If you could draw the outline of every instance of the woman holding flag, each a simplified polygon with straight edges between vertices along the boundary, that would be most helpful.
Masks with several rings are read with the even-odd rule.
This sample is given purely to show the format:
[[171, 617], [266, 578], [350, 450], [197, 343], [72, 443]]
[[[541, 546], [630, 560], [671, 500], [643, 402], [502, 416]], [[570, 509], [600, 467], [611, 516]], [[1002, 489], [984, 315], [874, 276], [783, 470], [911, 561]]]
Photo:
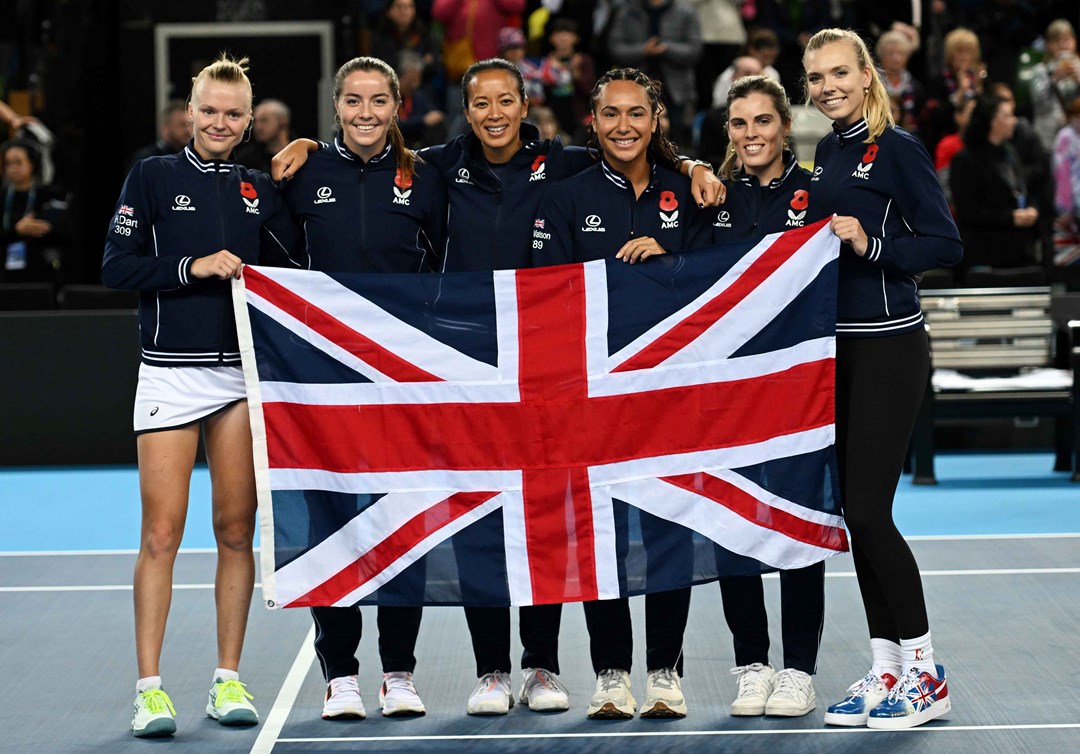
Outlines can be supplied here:
[[247, 58], [237, 61], [223, 55], [194, 77], [187, 117], [193, 124], [193, 139], [181, 153], [137, 162], [125, 182], [105, 244], [102, 279], [106, 286], [139, 291], [142, 357], [134, 411], [142, 504], [142, 532], [134, 579], [135, 634], [138, 671], [132, 730], [136, 737], [164, 737], [176, 732], [174, 705], [161, 684], [160, 657], [171, 600], [173, 564], [184, 532], [190, 479], [202, 431], [209, 466], [213, 500], [213, 524], [218, 553], [215, 593], [217, 612], [217, 664], [205, 713], [225, 725], [254, 725], [259, 718], [237, 673], [254, 582], [253, 539], [256, 505], [251, 432], [228, 278], [239, 277], [243, 263], [266, 262], [269, 252], [284, 259], [292, 229], [277, 192], [266, 175], [232, 163], [231, 155], [252, 122], [252, 88], [246, 73]]
[[832, 229], [840, 239], [836, 371], [836, 442], [842, 505], [871, 638], [872, 667], [825, 716], [826, 724], [896, 729], [916, 726], [946, 714], [951, 706], [943, 665], [935, 664], [918, 565], [892, 518], [893, 499], [929, 370], [929, 348], [917, 291], [918, 276], [926, 270], [955, 264], [962, 256], [962, 245], [929, 156], [918, 140], [893, 124], [888, 94], [863, 40], [851, 30], [825, 29], [812, 36], [803, 57], [809, 99], [833, 122], [833, 132], [818, 144], [811, 190], [810, 220], [832, 216]]
[[[811, 173], [799, 166], [787, 143], [792, 124], [791, 106], [782, 87], [775, 81], [759, 75], [738, 79], [729, 90], [727, 102], [729, 146], [720, 173], [728, 187], [723, 216], [715, 216], [710, 225], [702, 227], [709, 237], [698, 246], [743, 240], [750, 242], [805, 224]], [[720, 584], [726, 621], [733, 635], [736, 667], [731, 672], [738, 676], [738, 694], [731, 706], [732, 715], [802, 716], [816, 708], [813, 683], [824, 618], [824, 587], [825, 565], [823, 561], [803, 568], [780, 571], [784, 663], [779, 673], [768, 663], [769, 633], [761, 575], [722, 577]]]
[[[592, 131], [603, 160], [576, 176], [553, 186], [539, 207], [533, 235], [533, 265], [542, 266], [615, 258], [631, 264], [689, 246], [690, 230], [697, 208], [691, 196], [690, 181], [677, 172], [677, 152], [659, 124], [663, 108], [659, 84], [637, 69], [615, 69], [601, 76], [591, 93]], [[596, 684], [587, 713], [591, 719], [629, 719], [637, 709], [630, 682], [633, 641], [628, 599], [622, 598], [584, 603]], [[646, 594], [648, 680], [642, 717], [685, 717], [687, 709], [681, 686], [683, 636], [688, 616], [691, 590], [687, 588]]]
[[[436, 169], [407, 149], [396, 119], [401, 100], [398, 77], [391, 67], [377, 58], [359, 57], [342, 64], [334, 78], [335, 119], [340, 130], [332, 145], [311, 155], [308, 167], [282, 186], [285, 201], [300, 233], [310, 269], [326, 272], [361, 273], [418, 273], [433, 270], [444, 241], [446, 198], [443, 181]], [[359, 665], [355, 655], [362, 633], [362, 618], [358, 607], [311, 607], [316, 629], [315, 647], [327, 686], [322, 713], [324, 719], [363, 719], [366, 715], [358, 683]], [[416, 662], [414, 652], [422, 615], [422, 607], [379, 605], [377, 615], [383, 678], [378, 698], [383, 716], [424, 715], [426, 710], [412, 680]]]

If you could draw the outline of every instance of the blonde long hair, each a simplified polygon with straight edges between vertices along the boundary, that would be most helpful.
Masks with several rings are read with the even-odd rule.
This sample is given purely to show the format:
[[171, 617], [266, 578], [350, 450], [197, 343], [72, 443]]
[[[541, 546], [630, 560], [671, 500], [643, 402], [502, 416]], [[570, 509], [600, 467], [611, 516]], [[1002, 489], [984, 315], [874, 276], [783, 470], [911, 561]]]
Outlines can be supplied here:
[[[805, 65], [807, 55], [829, 44], [836, 42], [845, 42], [852, 47], [860, 70], [870, 69], [871, 80], [866, 92], [863, 107], [863, 117], [867, 122], [869, 133], [865, 143], [873, 142], [889, 127], [895, 126], [892, 114], [889, 96], [882, 80], [875, 61], [862, 38], [855, 32], [849, 29], [829, 28], [816, 32], [806, 46], [803, 59]], [[804, 84], [809, 102], [809, 85], [804, 75]]]

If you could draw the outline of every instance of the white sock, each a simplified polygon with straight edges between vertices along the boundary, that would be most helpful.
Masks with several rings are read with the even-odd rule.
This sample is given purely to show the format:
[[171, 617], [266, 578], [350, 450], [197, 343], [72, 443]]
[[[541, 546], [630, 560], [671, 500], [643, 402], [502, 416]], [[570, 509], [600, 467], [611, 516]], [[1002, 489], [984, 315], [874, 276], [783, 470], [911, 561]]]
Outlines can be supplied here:
[[221, 668], [217, 668], [214, 672], [214, 683], [218, 680], [226, 681], [231, 680], [239, 680], [239, 676], [237, 670], [230, 670]]
[[136, 693], [140, 694], [153, 689], [161, 689], [162, 687], [160, 674], [156, 676], [151, 676], [138, 679], [136, 685]]
[[933, 651], [930, 631], [923, 636], [910, 639], [901, 639], [900, 643], [903, 654], [903, 669], [905, 673], [910, 669], [915, 669], [918, 673], [926, 672], [936, 679], [937, 673], [933, 657]]
[[901, 645], [887, 639], [872, 638], [870, 641], [873, 661], [872, 666], [872, 672], [880, 678], [887, 674], [892, 675], [895, 679], [900, 677], [903, 664], [903, 655]]

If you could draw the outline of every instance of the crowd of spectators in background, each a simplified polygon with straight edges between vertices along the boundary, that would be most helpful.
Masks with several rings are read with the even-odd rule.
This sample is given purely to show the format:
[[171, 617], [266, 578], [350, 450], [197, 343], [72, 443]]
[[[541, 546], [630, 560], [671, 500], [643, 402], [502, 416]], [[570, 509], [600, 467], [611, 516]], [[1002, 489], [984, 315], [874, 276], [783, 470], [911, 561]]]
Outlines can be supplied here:
[[[356, 51], [382, 58], [398, 69], [402, 88], [401, 129], [410, 148], [440, 143], [465, 130], [458, 75], [473, 60], [499, 56], [515, 62], [526, 79], [530, 119], [546, 137], [559, 136], [565, 143], [586, 144], [589, 92], [597, 76], [615, 65], [639, 67], [663, 82], [669, 132], [683, 153], [719, 165], [726, 147], [724, 99], [731, 82], [744, 75], [763, 74], [780, 82], [793, 102], [805, 101], [801, 71], [802, 44], [817, 30], [830, 25], [859, 29], [877, 55], [897, 124], [917, 135], [933, 158], [967, 244], [964, 266], [947, 280], [956, 284], [985, 267], [1021, 270], [1022, 281], [1064, 282], [1080, 288], [1080, 68], [1074, 19], [1054, 17], [1069, 12], [1067, 3], [990, 0], [862, 3], [806, 0], [391, 0], [383, 5], [364, 3], [371, 11]], [[63, 228], [68, 195], [47, 170], [51, 133], [46, 125], [0, 104], [0, 130], [6, 121], [11, 140], [4, 144], [4, 258], [0, 282], [40, 280], [59, 286], [64, 282], [64, 258], [98, 239], [73, 239]], [[289, 106], [266, 87], [258, 95], [253, 132], [236, 157], [245, 165], [267, 171], [272, 156], [292, 137], [330, 135], [291, 133]], [[124, 161], [177, 151], [191, 138], [184, 101], [171, 101], [160, 114], [158, 138]], [[808, 164], [814, 155], [806, 148], [797, 157]]]
[[[1002, 274], [1002, 283], [1064, 281], [1077, 288], [1080, 277], [1070, 266], [1080, 255], [1080, 166], [1076, 111], [1080, 108], [1080, 66], [1073, 23], [1053, 16], [1054, 3], [932, 2], [831, 3], [826, 0], [436, 0], [430, 4], [392, 0], [370, 22], [370, 44], [362, 50], [395, 65], [402, 80], [403, 102], [399, 116], [409, 146], [420, 147], [443, 142], [464, 130], [457, 76], [472, 61], [498, 55], [512, 61], [524, 75], [530, 108], [529, 119], [548, 137], [559, 136], [565, 143], [586, 144], [589, 92], [598, 75], [612, 66], [637, 66], [663, 83], [668, 131], [683, 153], [719, 164], [727, 147], [725, 98], [734, 79], [761, 73], [781, 83], [794, 103], [805, 101], [801, 69], [802, 47], [813, 32], [830, 25], [858, 28], [876, 53], [898, 125], [918, 136], [934, 159], [968, 247], [963, 267], [947, 274], [946, 284], [975, 281], [988, 267]], [[808, 164], [814, 156], [806, 150], [797, 156]], [[966, 132], [964, 126], [973, 115], [977, 127]], [[989, 131], [983, 126], [988, 113], [995, 124]]]

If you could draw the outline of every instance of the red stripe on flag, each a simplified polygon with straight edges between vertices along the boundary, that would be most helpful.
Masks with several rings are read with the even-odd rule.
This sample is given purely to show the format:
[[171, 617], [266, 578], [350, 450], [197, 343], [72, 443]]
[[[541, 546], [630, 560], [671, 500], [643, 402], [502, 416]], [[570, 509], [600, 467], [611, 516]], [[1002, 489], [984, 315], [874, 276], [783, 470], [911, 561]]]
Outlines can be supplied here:
[[[516, 470], [583, 467], [657, 456], [745, 445], [833, 424], [833, 359], [822, 359], [756, 378], [577, 400], [533, 401], [528, 403], [420, 404], [326, 406], [268, 402], [264, 406], [270, 468], [316, 468], [342, 473], [429, 470]], [[687, 417], [702, 417], [697, 432], [687, 433]]]
[[325, 311], [254, 269], [246, 267], [244, 271], [245, 285], [248, 291], [258, 296], [396, 382], [432, 382], [443, 381], [440, 377], [433, 375], [398, 356], [364, 335], [356, 331]]
[[523, 475], [523, 494], [526, 508], [525, 525], [532, 591], [532, 605], [595, 600], [598, 596], [591, 494], [587, 468], [528, 470]]
[[[551, 403], [577, 405], [587, 400], [587, 378], [585, 346], [586, 306], [584, 271], [581, 265], [540, 269], [517, 275], [518, 310], [523, 315], [519, 322], [521, 402], [540, 406]], [[592, 600], [598, 596], [589, 473], [585, 468], [525, 469], [523, 477], [524, 516], [533, 605]], [[546, 424], [542, 444], [563, 442], [559, 434], [549, 434], [559, 428]]]
[[769, 277], [796, 252], [818, 231], [825, 221], [789, 231], [780, 236], [732, 285], [713, 300], [670, 329], [661, 337], [613, 369], [616, 373], [650, 368], [658, 365], [687, 346], [724, 316]]
[[714, 501], [755, 525], [777, 532], [792, 539], [815, 546], [840, 552], [848, 550], [846, 534], [843, 528], [824, 525], [802, 519], [781, 509], [770, 506], [747, 492], [726, 481], [704, 473], [662, 477], [663, 481]]
[[497, 492], [470, 492], [455, 494], [416, 515], [391, 535], [373, 547], [335, 575], [307, 593], [285, 606], [292, 607], [331, 605], [365, 584], [428, 537], [497, 495]]
[[587, 395], [586, 354], [585, 350], [586, 318], [585, 279], [582, 264], [531, 270], [517, 274], [517, 306], [520, 317], [518, 323], [520, 350], [519, 356], [521, 401], [542, 403], [584, 400]]

